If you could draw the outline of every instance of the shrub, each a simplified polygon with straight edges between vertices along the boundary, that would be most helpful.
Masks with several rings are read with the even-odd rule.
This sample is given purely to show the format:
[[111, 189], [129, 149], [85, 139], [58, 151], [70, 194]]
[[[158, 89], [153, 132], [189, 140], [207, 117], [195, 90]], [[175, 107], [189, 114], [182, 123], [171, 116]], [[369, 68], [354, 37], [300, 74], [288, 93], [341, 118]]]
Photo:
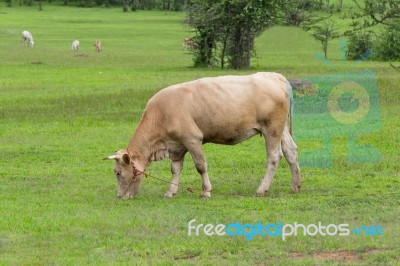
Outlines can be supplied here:
[[392, 60], [396, 60], [400, 59], [400, 28], [393, 25], [388, 25], [385, 29], [379, 36], [377, 41], [374, 46], [374, 58], [387, 61]]
[[346, 58], [352, 60], [364, 59], [367, 54], [370, 54], [366, 51], [370, 50], [372, 50], [373, 42], [373, 36], [371, 32], [365, 31], [357, 31], [359, 32], [354, 32], [351, 34], [349, 38], [349, 42], [346, 53]]

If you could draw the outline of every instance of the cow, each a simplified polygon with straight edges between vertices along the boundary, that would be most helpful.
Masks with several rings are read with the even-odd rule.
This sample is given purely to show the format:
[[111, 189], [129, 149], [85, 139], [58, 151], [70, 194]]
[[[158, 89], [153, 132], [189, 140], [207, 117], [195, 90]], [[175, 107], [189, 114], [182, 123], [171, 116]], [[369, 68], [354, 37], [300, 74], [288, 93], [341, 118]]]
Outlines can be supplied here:
[[167, 191], [164, 196], [170, 198], [177, 193], [180, 175], [183, 165], [185, 154], [189, 151], [196, 168], [202, 179], [202, 188], [201, 197], [211, 197], [212, 187], [208, 176], [206, 160], [202, 145], [206, 143], [233, 145], [241, 142], [255, 135], [262, 135], [266, 141], [267, 164], [266, 173], [255, 193], [262, 197], [269, 188], [280, 160], [283, 154], [291, 167], [293, 193], [299, 192], [301, 184], [301, 175], [298, 163], [297, 146], [292, 137], [292, 123], [293, 101], [291, 86], [285, 77], [277, 73], [262, 72], [245, 76], [224, 76], [209, 78], [204, 78], [168, 87], [159, 91], [149, 100], [139, 123], [127, 147], [106, 158], [115, 161], [114, 171], [117, 179], [118, 197], [126, 199], [134, 197], [138, 192], [145, 172], [152, 162], [169, 158], [172, 162], [171, 166], [172, 180]]
[[80, 44], [79, 40], [75, 40], [72, 42], [71, 49], [73, 51], [77, 51], [79, 50], [79, 46]]
[[95, 51], [98, 52], [102, 51], [101, 45], [101, 41], [100, 40], [96, 40], [94, 45], [95, 47]]
[[188, 48], [192, 49], [196, 47], [196, 45], [192, 38], [189, 38], [185, 37], [183, 41], [182, 48], [183, 49]]
[[24, 42], [25, 45], [26, 43], [29, 47], [33, 47], [34, 45], [33, 37], [31, 33], [27, 31], [23, 31], [22, 34], [22, 39]]

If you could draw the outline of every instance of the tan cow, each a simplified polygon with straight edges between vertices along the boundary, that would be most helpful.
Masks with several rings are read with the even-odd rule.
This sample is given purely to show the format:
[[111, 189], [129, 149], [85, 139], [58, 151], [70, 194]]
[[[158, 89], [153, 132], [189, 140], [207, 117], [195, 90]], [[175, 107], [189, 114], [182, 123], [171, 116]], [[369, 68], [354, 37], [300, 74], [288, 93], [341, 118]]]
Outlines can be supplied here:
[[189, 38], [185, 37], [183, 41], [182, 48], [183, 49], [187, 48], [188, 50], [189, 48], [192, 49], [196, 47], [196, 45], [193, 39], [191, 38]]
[[95, 47], [95, 51], [98, 52], [102, 51], [101, 45], [101, 41], [100, 40], [96, 40], [94, 45]]
[[[143, 172], [148, 168], [151, 162], [168, 158], [172, 160], [171, 170], [173, 175], [171, 183], [165, 197], [172, 197], [178, 190], [179, 178], [183, 163], [185, 154], [189, 152], [202, 179], [202, 196], [210, 198], [212, 188], [208, 176], [206, 158], [201, 144], [210, 143], [233, 145], [243, 141], [255, 135], [262, 135], [266, 140], [267, 164], [267, 171], [257, 191], [257, 195], [263, 195], [269, 188], [280, 159], [284, 155], [289, 163], [292, 175], [292, 192], [297, 193], [301, 185], [301, 176], [298, 162], [297, 147], [291, 135], [292, 90], [286, 78], [279, 74], [266, 72], [245, 76], [224, 76], [212, 78], [206, 78], [171, 86], [160, 91], [150, 99], [139, 124], [126, 149], [106, 158], [116, 161], [114, 171], [117, 178], [118, 196], [126, 199], [131, 198], [138, 192], [143, 178]], [[134, 166], [138, 171], [134, 172]]]

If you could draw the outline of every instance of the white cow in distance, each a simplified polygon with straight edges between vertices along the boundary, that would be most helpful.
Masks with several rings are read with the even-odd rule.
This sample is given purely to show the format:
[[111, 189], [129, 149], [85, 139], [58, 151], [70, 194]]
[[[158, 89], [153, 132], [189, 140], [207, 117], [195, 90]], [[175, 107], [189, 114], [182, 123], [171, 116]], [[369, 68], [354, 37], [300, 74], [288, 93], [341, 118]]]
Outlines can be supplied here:
[[33, 47], [34, 45], [33, 37], [31, 33], [28, 31], [23, 31], [22, 34], [22, 39], [25, 43], [26, 44], [30, 47]]
[[75, 40], [72, 42], [71, 49], [73, 51], [78, 51], [79, 49], [79, 44], [80, 46], [79, 40]]

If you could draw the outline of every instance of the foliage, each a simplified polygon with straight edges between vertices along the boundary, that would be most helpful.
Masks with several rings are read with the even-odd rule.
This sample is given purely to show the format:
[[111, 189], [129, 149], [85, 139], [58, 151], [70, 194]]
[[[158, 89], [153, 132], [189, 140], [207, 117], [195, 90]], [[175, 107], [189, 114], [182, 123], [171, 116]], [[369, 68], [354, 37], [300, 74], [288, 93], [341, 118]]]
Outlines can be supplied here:
[[215, 61], [215, 56], [214, 52], [216, 48], [218, 32], [223, 31], [219, 28], [224, 25], [217, 23], [219, 17], [211, 1], [193, 1], [190, 5], [188, 11], [188, 23], [195, 28], [196, 35], [193, 39], [194, 43], [194, 63], [195, 67], [199, 67], [212, 66]]
[[364, 0], [363, 5], [358, 4], [357, 0], [353, 0], [359, 7], [362, 11], [361, 16], [365, 16], [369, 21], [368, 26], [373, 26], [379, 24], [383, 24], [387, 25], [392, 23], [394, 19], [400, 19], [400, 0], [383, 0], [379, 1], [369, 0]]
[[321, 42], [325, 58], [327, 58], [328, 46], [329, 42], [333, 39], [337, 38], [340, 36], [337, 30], [336, 22], [333, 20], [326, 20], [321, 23], [313, 26], [311, 28], [313, 32], [312, 34], [315, 39]]
[[323, 5], [322, 1], [318, 0], [288, 0], [286, 1], [282, 1], [282, 11], [284, 14], [283, 22], [289, 25], [300, 26], [301, 24], [310, 20], [313, 13], [311, 12], [321, 10]]
[[274, 18], [274, 14], [277, 10], [278, 5], [274, 1], [256, 0], [249, 1], [241, 0], [227, 1], [200, 0], [193, 1], [189, 9], [188, 20], [189, 24], [194, 28], [196, 35], [194, 39], [196, 43], [194, 51], [194, 60], [196, 66], [209, 66], [214, 64], [216, 58], [218, 58], [222, 69], [224, 67], [226, 60], [232, 69], [246, 69], [250, 68], [251, 53], [254, 51], [254, 39], [265, 29], [273, 24]]
[[355, 60], [364, 59], [366, 59], [362, 56], [369, 52], [367, 51], [372, 51], [373, 41], [373, 34], [369, 31], [363, 30], [359, 30], [361, 31], [354, 31], [349, 37], [348, 44], [346, 52], [346, 58], [351, 60]]
[[389, 23], [379, 35], [376, 42], [374, 44], [374, 58], [387, 61], [394, 60], [400, 60], [400, 31], [399, 24], [393, 25]]
[[[134, 11], [138, 9], [145, 10], [149, 10], [156, 9], [168, 11], [183, 11], [186, 5], [189, 0], [59, 0], [65, 6], [73, 6], [84, 7], [103, 6], [108, 7], [115, 6], [119, 6], [123, 8], [123, 11], [127, 11], [130, 9]], [[29, 6], [33, 5], [33, 0], [18, 0], [20, 6], [25, 5]], [[5, 0], [11, 7], [13, 0]], [[57, 0], [48, 0], [48, 3], [56, 2]], [[39, 6], [43, 0], [37, 0]]]
[[[400, 60], [399, 45], [400, 41], [399, 40], [400, 32], [399, 28], [400, 14], [400, 0], [384, 0], [382, 1], [366, 0], [361, 4], [354, 0], [353, 1], [358, 6], [360, 13], [355, 12], [354, 15], [355, 20], [353, 23], [353, 36], [359, 35], [360, 39], [356, 40], [355, 38], [351, 39], [350, 43], [355, 42], [352, 50], [355, 50], [356, 43], [362, 40], [361, 34], [366, 29], [378, 36], [377, 40], [371, 44], [373, 47], [373, 57], [380, 60]], [[359, 19], [363, 19], [363, 23], [358, 22]], [[382, 24], [384, 27], [382, 32], [382, 27], [377, 27]], [[360, 35], [356, 32], [361, 32]], [[357, 50], [362, 50], [361, 48]]]

